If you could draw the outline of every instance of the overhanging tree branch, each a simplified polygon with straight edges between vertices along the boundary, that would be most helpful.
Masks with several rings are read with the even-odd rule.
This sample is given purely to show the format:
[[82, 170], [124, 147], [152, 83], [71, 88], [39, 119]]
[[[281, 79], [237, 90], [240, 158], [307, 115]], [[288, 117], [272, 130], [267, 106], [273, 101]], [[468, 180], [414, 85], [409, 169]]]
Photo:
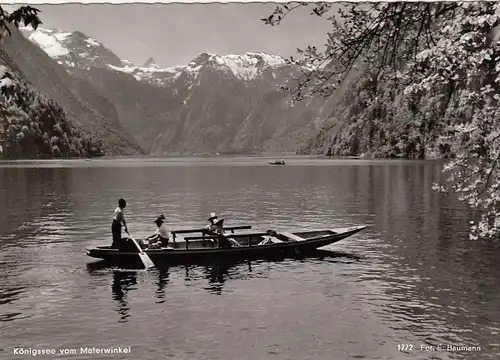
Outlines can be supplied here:
[[[7, 24], [12, 22], [16, 28], [20, 26], [18, 25], [23, 22], [25, 26], [31, 25], [35, 31], [42, 22], [37, 14], [42, 11], [30, 6], [21, 6], [16, 10], [9, 14], [0, 6], [0, 31], [1, 31], [11, 36], [11, 32]], [[0, 34], [0, 38], [3, 36]]]
[[[298, 79], [295, 88], [286, 87], [291, 93], [292, 97], [307, 92], [306, 96], [297, 97], [293, 100], [302, 100], [306, 97], [319, 93], [329, 96], [333, 91], [323, 91], [326, 87], [330, 90], [347, 77], [350, 72], [356, 64], [366, 62], [379, 69], [383, 69], [389, 63], [395, 70], [408, 60], [414, 60], [418, 52], [422, 34], [428, 48], [436, 43], [432, 35], [432, 31], [436, 17], [442, 17], [460, 7], [460, 4], [440, 5], [425, 3], [391, 3], [375, 4], [371, 6], [350, 3], [343, 4], [338, 14], [331, 17], [334, 30], [329, 36], [329, 42], [323, 55], [313, 51], [299, 49], [299, 54], [303, 55], [305, 59], [293, 62], [304, 65], [308, 63], [317, 66], [305, 75], [305, 79]], [[262, 19], [266, 24], [277, 25], [292, 11], [298, 8], [312, 5], [308, 3], [289, 3], [277, 8], [269, 17]], [[312, 13], [321, 16], [331, 9], [331, 4], [319, 3], [313, 5]], [[317, 71], [327, 64], [337, 63], [330, 67], [329, 74], [325, 76], [324, 71]], [[414, 40], [408, 42], [406, 34], [417, 34], [412, 36]], [[330, 83], [332, 78], [341, 79], [335, 84]], [[339, 20], [343, 21], [342, 25]]]

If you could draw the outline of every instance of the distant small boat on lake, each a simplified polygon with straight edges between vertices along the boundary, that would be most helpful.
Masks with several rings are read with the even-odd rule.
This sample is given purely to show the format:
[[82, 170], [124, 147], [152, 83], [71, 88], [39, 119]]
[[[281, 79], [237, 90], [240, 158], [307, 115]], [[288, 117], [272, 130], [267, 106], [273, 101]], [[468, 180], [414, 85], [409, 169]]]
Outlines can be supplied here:
[[269, 164], [274, 165], [286, 165], [286, 164], [284, 160], [277, 160], [275, 161], [270, 161]]

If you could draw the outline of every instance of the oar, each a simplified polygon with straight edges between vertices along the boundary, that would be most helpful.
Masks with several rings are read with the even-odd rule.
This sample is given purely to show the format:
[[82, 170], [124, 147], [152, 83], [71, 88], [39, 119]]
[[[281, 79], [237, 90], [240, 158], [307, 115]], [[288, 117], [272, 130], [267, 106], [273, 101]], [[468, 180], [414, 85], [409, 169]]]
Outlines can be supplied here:
[[285, 237], [288, 239], [287, 241], [295, 242], [304, 241], [305, 239], [298, 236], [292, 233], [283, 231], [278, 231], [277, 234]]
[[127, 232], [128, 236], [129, 236], [129, 240], [131, 240], [135, 246], [138, 251], [138, 255], [146, 269], [147, 269], [154, 266], [154, 264], [148, 255], [144, 252], [140, 246], [132, 236]]

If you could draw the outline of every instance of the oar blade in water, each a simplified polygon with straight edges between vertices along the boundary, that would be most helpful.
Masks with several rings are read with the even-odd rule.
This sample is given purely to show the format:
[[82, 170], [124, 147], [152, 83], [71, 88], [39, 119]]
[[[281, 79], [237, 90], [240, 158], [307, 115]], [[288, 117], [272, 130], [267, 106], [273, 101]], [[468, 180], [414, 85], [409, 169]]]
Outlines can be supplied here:
[[146, 269], [154, 266], [154, 264], [148, 255], [144, 252], [143, 252], [141, 248], [134, 238], [130, 237], [129, 240], [131, 240], [135, 246], [138, 252], [139, 257]]
[[154, 267], [154, 264], [150, 258], [145, 252], [141, 252], [140, 254], [139, 252], [139, 256], [146, 269], [149, 268]]

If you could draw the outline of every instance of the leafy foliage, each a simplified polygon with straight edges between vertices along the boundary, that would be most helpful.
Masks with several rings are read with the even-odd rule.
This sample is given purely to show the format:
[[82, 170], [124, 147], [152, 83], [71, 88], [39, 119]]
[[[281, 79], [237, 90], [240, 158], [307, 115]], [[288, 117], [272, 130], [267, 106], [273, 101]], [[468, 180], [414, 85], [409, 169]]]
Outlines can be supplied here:
[[[500, 232], [500, 180], [498, 171], [500, 154], [500, 120], [498, 107], [500, 99], [500, 49], [496, 41], [500, 24], [500, 4], [492, 2], [474, 2], [430, 3], [407, 3], [341, 4], [340, 11], [329, 18], [332, 23], [332, 31], [327, 34], [327, 43], [322, 53], [311, 47], [301, 51], [302, 59], [292, 61], [310, 64], [314, 67], [294, 84], [282, 87], [292, 92], [292, 101], [299, 101], [316, 94], [329, 96], [354, 69], [358, 74], [355, 81], [324, 131], [309, 146], [310, 150], [319, 142], [329, 142], [328, 152], [340, 154], [371, 152], [378, 156], [425, 157], [432, 153], [452, 158], [443, 170], [449, 174], [447, 184], [434, 186], [439, 190], [456, 194], [478, 211], [479, 219], [471, 224], [471, 239], [499, 237]], [[271, 25], [277, 25], [290, 12], [278, 7], [273, 16], [262, 20]], [[332, 4], [314, 4], [313, 14], [323, 16], [332, 8]], [[296, 2], [290, 9], [309, 5]]]
[[21, 6], [16, 10], [9, 14], [0, 6], [0, 38], [7, 35], [12, 34], [7, 24], [9, 23], [13, 23], [17, 29], [20, 23], [24, 23], [25, 26], [31, 25], [35, 31], [42, 22], [37, 14], [42, 11], [30, 6]]

